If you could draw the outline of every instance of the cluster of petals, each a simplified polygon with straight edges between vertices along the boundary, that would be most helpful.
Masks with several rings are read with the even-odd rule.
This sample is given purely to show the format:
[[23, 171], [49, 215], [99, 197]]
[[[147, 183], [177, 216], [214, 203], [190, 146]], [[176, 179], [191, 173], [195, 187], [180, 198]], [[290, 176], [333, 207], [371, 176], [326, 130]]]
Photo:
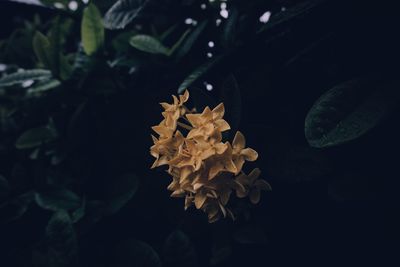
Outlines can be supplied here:
[[257, 151], [246, 147], [245, 137], [238, 130], [232, 142], [223, 142], [222, 133], [231, 129], [230, 125], [223, 119], [225, 111], [223, 102], [213, 109], [207, 107], [200, 113], [196, 113], [184, 106], [190, 97], [187, 89], [184, 94], [177, 97], [173, 95], [173, 103], [160, 103], [164, 110], [162, 113], [163, 119], [158, 125], [151, 127], [158, 137], [152, 135], [154, 144], [150, 149], [150, 153], [155, 159], [152, 168], [164, 165], [168, 166], [167, 172], [173, 177], [168, 189], [172, 192], [171, 196], [185, 198], [185, 209], [193, 206], [207, 213], [209, 222], [214, 222], [223, 217], [235, 218], [234, 214], [228, 205], [232, 192], [239, 198], [248, 197], [253, 204], [259, 203], [261, 190], [271, 190], [270, 186], [265, 180], [259, 179], [260, 171], [257, 167], [247, 175], [242, 171], [243, 166], [246, 161], [255, 161], [258, 156]]

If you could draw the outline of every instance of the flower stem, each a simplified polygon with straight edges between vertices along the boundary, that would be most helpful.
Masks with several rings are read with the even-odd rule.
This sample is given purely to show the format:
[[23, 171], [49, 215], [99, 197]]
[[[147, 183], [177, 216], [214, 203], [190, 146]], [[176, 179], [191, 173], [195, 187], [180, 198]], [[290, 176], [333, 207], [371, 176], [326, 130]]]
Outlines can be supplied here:
[[178, 122], [177, 121], [177, 125], [185, 129], [189, 130], [189, 131], [193, 129], [194, 128], [184, 123]]

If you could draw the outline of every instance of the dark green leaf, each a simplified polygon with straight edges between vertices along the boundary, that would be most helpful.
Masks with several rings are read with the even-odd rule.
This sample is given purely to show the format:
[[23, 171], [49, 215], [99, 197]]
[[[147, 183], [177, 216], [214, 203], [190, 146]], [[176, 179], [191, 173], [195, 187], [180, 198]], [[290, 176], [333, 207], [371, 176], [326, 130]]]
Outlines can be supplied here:
[[5, 76], [0, 79], [0, 87], [10, 86], [18, 84], [21, 84], [26, 81], [33, 80], [45, 80], [51, 78], [51, 72], [47, 70], [37, 69], [34, 69], [30, 70], [25, 70], [13, 73]]
[[107, 29], [122, 29], [126, 27], [130, 23], [142, 12], [147, 2], [146, 0], [118, 0], [109, 10], [105, 15], [104, 19], [104, 23]]
[[167, 238], [164, 244], [163, 253], [163, 261], [166, 266], [181, 267], [187, 267], [198, 266], [198, 261], [196, 252], [193, 245], [187, 235], [181, 231], [178, 230], [171, 233]]
[[81, 201], [80, 197], [73, 192], [66, 189], [54, 189], [41, 192], [35, 192], [35, 200], [38, 206], [44, 209], [56, 211], [63, 210], [71, 210], [79, 208], [81, 205]]
[[239, 14], [238, 9], [233, 7], [229, 12], [229, 17], [224, 26], [223, 31], [221, 36], [221, 40], [223, 47], [228, 48], [232, 47], [235, 44], [236, 32], [238, 25]]
[[[177, 59], [184, 57], [190, 50], [193, 46], [196, 41], [204, 30], [208, 22], [206, 19], [205, 21], [203, 21], [189, 34], [187, 38], [182, 39], [182, 44], [181, 46], [180, 44], [181, 42], [177, 43], [176, 48], [171, 48], [171, 53], [173, 53], [177, 48], [176, 57]], [[185, 37], [186, 35], [182, 36]]]
[[136, 175], [132, 174], [126, 174], [117, 178], [113, 178], [112, 183], [109, 185], [107, 197], [107, 203], [105, 207], [105, 214], [112, 214], [117, 212], [133, 197], [137, 190], [139, 185], [139, 181]]
[[197, 68], [182, 82], [178, 89], [178, 93], [182, 93], [193, 83], [199, 78], [209, 71], [221, 58], [222, 57], [216, 57], [215, 59], [208, 61]]
[[33, 95], [40, 94], [47, 91], [55, 88], [61, 85], [61, 83], [60, 81], [55, 79], [50, 79], [52, 80], [47, 80], [38, 82], [37, 84], [30, 88], [29, 87], [28, 93]]
[[34, 128], [29, 130], [25, 132], [17, 139], [16, 144], [16, 148], [21, 149], [25, 149], [34, 148], [41, 145], [41, 144], [49, 142], [54, 140], [57, 136], [54, 130], [49, 128], [50, 127], [37, 127], [39, 128]]
[[169, 48], [165, 47], [160, 41], [153, 37], [152, 36], [140, 34], [141, 35], [136, 35], [131, 38], [130, 41], [131, 46], [132, 46], [139, 50], [150, 53], [154, 54], [158, 54], [169, 55]]
[[51, 51], [52, 47], [51, 47], [49, 39], [44, 35], [40, 32], [36, 32], [33, 39], [33, 47], [35, 54], [38, 59], [45, 67], [50, 69], [54, 74], [55, 72], [53, 71], [56, 71], [56, 67], [51, 56], [55, 52]]
[[72, 222], [70, 217], [66, 211], [57, 211], [50, 219], [46, 228], [47, 257], [48, 262], [48, 266], [53, 267], [69, 267], [78, 266], [78, 250], [76, 234], [72, 225]]
[[161, 267], [161, 262], [159, 257], [155, 250], [147, 244], [141, 241], [135, 240], [127, 240], [116, 246], [114, 256], [114, 262], [112, 266], [129, 266], [152, 267]]
[[84, 9], [82, 22], [81, 27], [81, 35], [83, 47], [86, 54], [90, 56], [96, 53], [103, 47], [104, 43], [104, 27], [102, 23], [102, 18], [100, 12], [94, 4], [90, 4]]
[[383, 81], [379, 79], [367, 78], [359, 78], [344, 83], [334, 87], [321, 96], [315, 103], [307, 115], [305, 122], [305, 135], [308, 141], [311, 146], [320, 148], [338, 145], [352, 140], [361, 136], [377, 125], [394, 106], [398, 102], [399, 98], [398, 88], [399, 82], [387, 81]]

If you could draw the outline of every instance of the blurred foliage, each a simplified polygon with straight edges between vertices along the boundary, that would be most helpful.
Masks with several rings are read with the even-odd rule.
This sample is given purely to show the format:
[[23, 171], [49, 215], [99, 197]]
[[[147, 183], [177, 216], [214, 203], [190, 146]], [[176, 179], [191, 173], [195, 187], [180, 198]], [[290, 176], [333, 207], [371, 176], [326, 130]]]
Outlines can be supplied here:
[[[315, 244], [322, 235], [309, 236], [310, 230], [321, 231], [320, 218], [327, 183], [330, 205], [376, 201], [378, 188], [384, 196], [377, 205], [398, 200], [391, 183], [381, 176], [389, 177], [398, 162], [384, 150], [391, 146], [394, 153], [399, 148], [398, 133], [388, 122], [398, 120], [400, 92], [397, 69], [392, 67], [399, 60], [398, 43], [392, 40], [391, 15], [371, 23], [369, 17], [377, 6], [364, 6], [368, 12], [362, 13], [356, 4], [325, 0], [254, 0], [250, 1], [230, 0], [199, 1], [193, 0], [110, 0], [70, 1], [65, 0], [15, 1], [0, 2], [0, 11], [4, 2], [18, 2], [18, 8], [27, 9], [27, 16], [14, 19], [12, 32], [0, 42], [0, 209], [2, 256], [7, 266], [220, 266], [241, 264], [252, 266], [266, 255], [273, 262], [279, 262], [287, 256], [286, 250], [295, 246], [301, 247], [310, 237]], [[193, 104], [197, 109], [224, 101], [228, 120], [234, 129], [241, 127], [252, 145], [259, 152], [266, 178], [275, 190], [255, 210], [239, 202], [235, 204], [241, 212], [237, 222], [220, 222], [211, 226], [195, 211], [182, 212], [180, 204], [167, 196], [165, 174], [149, 171], [150, 126], [158, 119], [157, 103], [186, 88], [190, 91]], [[268, 11], [272, 14], [268, 21], [259, 20]], [[330, 217], [336, 223], [340, 209]], [[382, 179], [381, 187], [374, 186], [377, 178]], [[369, 221], [369, 211], [360, 217]], [[359, 19], [355, 22], [353, 12], [358, 12]]]

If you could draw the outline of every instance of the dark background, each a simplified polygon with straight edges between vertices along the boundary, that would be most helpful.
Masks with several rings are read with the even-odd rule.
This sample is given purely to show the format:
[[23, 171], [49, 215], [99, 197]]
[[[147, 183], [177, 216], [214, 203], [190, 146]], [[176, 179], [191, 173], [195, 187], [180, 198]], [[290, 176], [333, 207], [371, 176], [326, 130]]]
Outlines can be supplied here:
[[[260, 154], [257, 164], [263, 172], [263, 176], [271, 185], [274, 191], [263, 194], [260, 203], [252, 208], [250, 222], [240, 218], [235, 223], [227, 220], [209, 225], [203, 213], [192, 210], [183, 212], [183, 200], [169, 198], [166, 188], [170, 180], [162, 170], [149, 170], [152, 160], [147, 151], [151, 144], [150, 127], [160, 120], [159, 102], [169, 100], [171, 94], [175, 94], [180, 81], [171, 76], [167, 84], [164, 79], [144, 75], [142, 79], [151, 83], [147, 87], [155, 90], [131, 87], [110, 97], [106, 103], [99, 97], [90, 98], [85, 107], [87, 112], [80, 123], [84, 133], [73, 156], [81, 165], [71, 167], [73, 173], [91, 172], [87, 176], [91, 181], [85, 190], [93, 195], [101, 194], [102, 183], [106, 185], [110, 177], [133, 171], [141, 180], [138, 192], [126, 206], [114, 215], [104, 218], [79, 238], [81, 266], [103, 266], [112, 257], [114, 245], [127, 238], [135, 238], [146, 242], [159, 252], [166, 237], [175, 229], [182, 229], [189, 237], [195, 246], [201, 267], [207, 265], [216, 241], [243, 226], [262, 230], [265, 240], [246, 243], [231, 241], [232, 237], [224, 237], [222, 243], [230, 243], [232, 252], [220, 266], [282, 266], [314, 262], [320, 265], [358, 265], [374, 262], [382, 266], [397, 260], [400, 235], [398, 214], [399, 210], [399, 109], [397, 108], [376, 127], [356, 140], [331, 148], [319, 149], [310, 147], [304, 135], [304, 120], [310, 108], [320, 95], [337, 84], [359, 76], [378, 73], [382, 75], [397, 75], [399, 58], [399, 19], [395, 6], [379, 1], [327, 1], [319, 9], [294, 22], [287, 23], [275, 31], [290, 31], [278, 41], [267, 44], [254, 40], [240, 49], [232, 62], [227, 62], [214, 76], [224, 75], [224, 69], [231, 67], [241, 90], [243, 112], [240, 128], [247, 138], [249, 146], [255, 148]], [[0, 226], [1, 266], [27, 266], [20, 258], [29, 255], [29, 248], [41, 238], [50, 213], [33, 206], [21, 219]], [[31, 18], [36, 12], [44, 17], [54, 14], [45, 9], [0, 1], [0, 39], [7, 38], [22, 18]], [[21, 153], [1, 154], [1, 171], [6, 177], [14, 163], [21, 160]], [[181, 70], [176, 70], [176, 77], [182, 77]], [[27, 169], [31, 171], [36, 167], [31, 165]], [[218, 96], [217, 90], [210, 95]]]

